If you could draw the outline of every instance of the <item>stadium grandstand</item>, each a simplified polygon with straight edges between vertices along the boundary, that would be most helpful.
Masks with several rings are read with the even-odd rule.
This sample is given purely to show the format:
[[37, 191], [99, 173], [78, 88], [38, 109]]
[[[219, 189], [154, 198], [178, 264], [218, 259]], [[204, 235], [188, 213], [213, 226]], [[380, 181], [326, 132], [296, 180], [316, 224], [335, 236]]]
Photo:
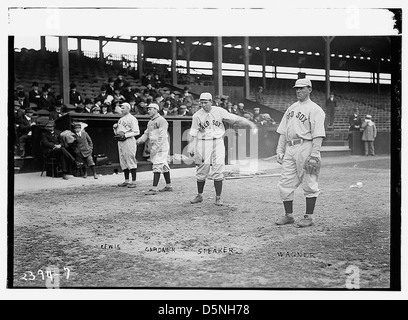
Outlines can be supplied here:
[[[263, 113], [267, 113], [276, 121], [271, 127], [275, 130], [283, 113], [294, 101], [293, 80], [305, 76], [313, 81], [312, 99], [324, 109], [326, 100], [330, 93], [334, 93], [337, 101], [334, 123], [328, 130], [325, 146], [330, 146], [330, 141], [336, 141], [332, 146], [341, 146], [343, 151], [350, 155], [348, 143], [349, 125], [348, 117], [356, 107], [362, 116], [369, 114], [375, 119], [378, 131], [385, 134], [386, 139], [390, 137], [391, 125], [391, 47], [392, 37], [159, 37], [90, 37], [58, 37], [67, 43], [68, 38], [77, 39], [77, 49], [70, 49], [67, 45], [61, 50], [46, 47], [45, 37], [41, 37], [41, 46], [39, 50], [16, 48], [10, 51], [12, 63], [9, 103], [11, 110], [15, 99], [11, 92], [18, 86], [22, 86], [27, 94], [33, 82], [38, 82], [41, 90], [44, 84], [51, 84], [54, 92], [62, 97], [64, 102], [70, 109], [71, 119], [85, 119], [83, 115], [79, 115], [67, 101], [70, 83], [75, 83], [83, 99], [94, 99], [100, 92], [101, 86], [120, 72], [133, 89], [144, 90], [143, 79], [147, 73], [157, 74], [161, 80], [160, 91], [165, 97], [171, 92], [181, 92], [187, 86], [195, 99], [203, 91], [210, 91], [220, 103], [222, 97], [234, 104], [243, 103], [251, 113], [255, 107], [260, 107]], [[136, 44], [136, 54], [115, 54], [103, 51], [103, 43], [111, 41]], [[100, 41], [99, 52], [81, 51], [80, 40]], [[254, 96], [259, 86], [264, 88], [264, 105], [258, 105]], [[49, 119], [48, 113], [37, 112], [39, 125], [46, 123]], [[41, 161], [28, 170], [37, 170], [42, 166]], [[115, 115], [100, 121], [117, 121]], [[138, 116], [147, 121], [147, 116]], [[188, 117], [182, 119], [187, 122]]]

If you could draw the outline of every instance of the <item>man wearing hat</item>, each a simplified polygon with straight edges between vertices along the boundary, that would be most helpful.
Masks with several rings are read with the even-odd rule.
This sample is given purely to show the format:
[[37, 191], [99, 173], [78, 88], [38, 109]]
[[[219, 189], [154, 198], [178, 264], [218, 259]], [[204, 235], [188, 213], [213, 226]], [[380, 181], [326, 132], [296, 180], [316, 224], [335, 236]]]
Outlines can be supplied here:
[[[160, 191], [161, 192], [172, 191], [170, 175], [170, 168], [168, 162], [168, 156], [170, 148], [168, 138], [168, 123], [159, 113], [159, 106], [154, 103], [148, 104], [148, 113], [151, 119], [147, 124], [147, 128], [142, 136], [136, 140], [137, 144], [148, 143], [148, 150], [150, 153], [150, 160], [153, 165], [153, 188], [148, 191], [145, 195], [152, 195], [156, 194]], [[166, 182], [166, 186], [158, 191], [158, 184], [162, 173]]]
[[256, 102], [262, 105], [266, 105], [265, 100], [263, 92], [263, 88], [264, 87], [260, 86], [259, 85], [258, 90], [255, 97], [256, 98]]
[[[135, 136], [139, 135], [140, 133], [138, 121], [130, 112], [131, 107], [130, 104], [125, 102], [121, 106], [121, 117], [118, 122], [113, 125], [113, 129], [115, 137], [118, 141], [118, 150], [121, 169], [123, 170], [125, 178], [125, 182], [118, 185], [120, 187], [136, 188], [136, 173], [137, 165], [136, 154], [137, 148]], [[130, 172], [132, 176], [132, 181], [129, 183], [129, 176]]]
[[69, 103], [72, 105], [76, 106], [80, 104], [82, 104], [83, 100], [82, 102], [81, 94], [77, 91], [77, 87], [75, 83], [71, 83], [70, 86], [70, 90]]
[[285, 216], [275, 223], [279, 225], [293, 224], [295, 221], [293, 215], [293, 204], [294, 192], [301, 184], [306, 198], [306, 211], [304, 217], [298, 222], [297, 227], [308, 227], [313, 225], [313, 214], [317, 197], [320, 191], [318, 187], [318, 180], [320, 165], [320, 151], [323, 139], [325, 136], [325, 114], [322, 108], [310, 99], [310, 95], [312, 91], [312, 84], [309, 79], [303, 78], [297, 80], [294, 87], [298, 101], [291, 105], [286, 111], [279, 125], [277, 131], [280, 135], [277, 148], [277, 162], [282, 165], [282, 173], [278, 185], [285, 212]]
[[84, 107], [82, 113], [86, 113], [90, 114], [93, 106], [94, 105], [91, 99], [87, 98], [86, 98], [84, 102]]
[[32, 133], [32, 126], [36, 125], [35, 121], [32, 118], [34, 112], [31, 108], [27, 108], [29, 109], [26, 109], [24, 115], [21, 119], [18, 128], [19, 141], [20, 145], [21, 157], [23, 157], [27, 156], [28, 152], [26, 151], [31, 150], [31, 145], [32, 139], [31, 141]]
[[[88, 133], [84, 130], [87, 125], [86, 124], [77, 122], [73, 124], [74, 128], [76, 141], [78, 152], [82, 161], [86, 164], [86, 166], [90, 167], [94, 177], [94, 179], [98, 179], [95, 169], [95, 164], [92, 157], [93, 151], [93, 143]], [[87, 168], [83, 166], [83, 178], [87, 178]]]
[[181, 98], [181, 103], [186, 106], [189, 107], [191, 107], [194, 101], [194, 100], [193, 96], [189, 93], [189, 89], [188, 87], [184, 87], [184, 92], [182, 97]]
[[41, 96], [39, 89], [39, 85], [38, 82], [33, 82], [31, 90], [29, 92], [29, 102], [32, 103], [36, 104], [38, 107], [39, 100]]
[[52, 120], [46, 124], [45, 128], [45, 132], [42, 132], [41, 145], [43, 152], [46, 156], [55, 157], [61, 165], [61, 169], [63, 173], [63, 179], [66, 180], [68, 179], [67, 174], [71, 166], [75, 159], [65, 148], [61, 135], [61, 133], [59, 130], [55, 130], [55, 124]]
[[30, 104], [29, 99], [28, 99], [23, 91], [20, 91], [16, 93], [16, 99], [19, 103], [20, 104], [22, 109], [25, 109], [30, 108]]
[[235, 115], [220, 107], [213, 106], [212, 94], [205, 92], [200, 94], [200, 103], [202, 108], [195, 113], [192, 118], [192, 124], [189, 135], [193, 138], [188, 147], [190, 156], [193, 157], [197, 165], [196, 170], [196, 174], [198, 194], [191, 202], [193, 204], [203, 202], [203, 191], [206, 180], [210, 173], [211, 165], [212, 167], [212, 177], [214, 181], [214, 185], [216, 194], [215, 205], [222, 206], [221, 197], [222, 187], [224, 178], [225, 160], [225, 147], [223, 138], [225, 131], [223, 120], [232, 124], [236, 123], [253, 129], [253, 133], [257, 133], [257, 126], [252, 122], [242, 117]]
[[375, 124], [372, 120], [372, 116], [368, 114], [365, 117], [365, 121], [362, 123], [361, 128], [363, 129], [362, 140], [363, 142], [364, 140], [365, 148], [365, 156], [375, 156], [374, 143], [377, 133], [376, 125]]

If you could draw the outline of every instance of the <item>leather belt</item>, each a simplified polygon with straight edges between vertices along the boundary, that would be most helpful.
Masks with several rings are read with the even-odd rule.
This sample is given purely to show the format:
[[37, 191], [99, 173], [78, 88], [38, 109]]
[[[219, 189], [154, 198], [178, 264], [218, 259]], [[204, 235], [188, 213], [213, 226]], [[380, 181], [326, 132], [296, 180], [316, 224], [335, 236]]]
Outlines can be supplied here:
[[299, 144], [301, 144], [305, 141], [309, 141], [311, 140], [298, 139], [295, 139], [287, 141], [287, 145], [292, 146]]
[[219, 137], [221, 138], [216, 138], [202, 139], [198, 139], [201, 140], [208, 140], [208, 141], [220, 139], [223, 137]]

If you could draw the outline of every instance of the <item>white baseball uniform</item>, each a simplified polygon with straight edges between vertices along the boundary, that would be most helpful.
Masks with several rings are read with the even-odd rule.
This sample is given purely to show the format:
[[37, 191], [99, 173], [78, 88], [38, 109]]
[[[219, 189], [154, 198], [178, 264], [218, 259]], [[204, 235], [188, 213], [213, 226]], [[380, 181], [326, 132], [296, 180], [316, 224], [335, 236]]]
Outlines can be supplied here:
[[151, 147], [150, 150], [150, 160], [153, 164], [153, 172], [165, 173], [171, 171], [168, 162], [168, 156], [170, 149], [168, 138], [168, 123], [160, 114], [156, 114], [147, 124], [147, 128], [141, 138], [140, 142], [145, 142], [148, 140]]
[[[319, 195], [318, 180], [318, 175], [305, 174], [304, 166], [306, 159], [310, 156], [312, 149], [312, 139], [320, 137], [325, 138], [325, 127], [324, 129], [325, 113], [321, 107], [309, 99], [302, 102], [297, 102], [291, 105], [286, 111], [278, 127], [277, 132], [286, 138], [286, 143], [285, 150], [279, 150], [285, 153], [282, 164], [283, 169], [281, 178], [278, 184], [280, 195], [283, 201], [289, 201], [293, 200], [294, 192], [300, 184], [302, 184], [305, 196], [308, 197], [316, 197]], [[292, 143], [295, 139], [297, 144]]]
[[122, 170], [127, 169], [133, 169], [137, 168], [136, 152], [137, 150], [136, 140], [134, 136], [140, 134], [139, 126], [138, 121], [134, 116], [129, 113], [119, 119], [117, 128], [113, 130], [115, 134], [124, 133], [127, 139], [123, 141], [118, 141], [118, 146], [120, 165]]
[[225, 158], [225, 149], [223, 137], [225, 132], [225, 128], [223, 121], [234, 123], [240, 120], [239, 116], [235, 115], [220, 107], [212, 106], [210, 112], [207, 112], [203, 109], [198, 110], [192, 117], [192, 125], [190, 131], [190, 135], [193, 137], [197, 137], [195, 160], [197, 166], [196, 177], [198, 181], [205, 181], [209, 175], [211, 166], [212, 164], [212, 178], [216, 181], [224, 180]]

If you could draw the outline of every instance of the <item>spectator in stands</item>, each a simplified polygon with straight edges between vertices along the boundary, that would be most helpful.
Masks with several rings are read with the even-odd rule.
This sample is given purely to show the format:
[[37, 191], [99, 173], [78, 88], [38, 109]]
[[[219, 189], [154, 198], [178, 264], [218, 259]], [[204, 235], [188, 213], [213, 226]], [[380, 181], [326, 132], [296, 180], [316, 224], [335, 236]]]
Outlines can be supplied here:
[[82, 113], [86, 113], [90, 114], [94, 105], [94, 104], [91, 99], [87, 98], [86, 98], [84, 102], [84, 107]]
[[359, 109], [357, 108], [355, 108], [353, 114], [349, 116], [349, 125], [350, 123], [349, 132], [349, 148], [352, 149], [353, 143], [353, 132], [356, 131], [360, 131], [362, 120], [359, 114]]
[[[77, 105], [79, 106], [75, 107], [75, 113], [84, 113], [84, 109], [85, 109], [83, 105]], [[87, 113], [89, 113], [88, 111]]]
[[152, 74], [151, 73], [147, 73], [146, 75], [142, 77], [142, 85], [147, 87], [148, 84], [153, 84]]
[[232, 113], [236, 115], [240, 115], [240, 113], [238, 109], [238, 105], [237, 104], [233, 104], [231, 113]]
[[108, 80], [108, 84], [106, 86], [106, 94], [108, 95], [112, 95], [112, 96], [114, 95], [115, 87], [114, 85], [115, 81], [112, 77], [109, 77]]
[[130, 112], [132, 115], [136, 115], [140, 113], [139, 112], [136, 104], [136, 99], [133, 95], [132, 98], [131, 96], [127, 102], [129, 103], [130, 107]]
[[267, 113], [263, 113], [265, 114], [261, 114], [261, 121], [256, 124], [261, 125], [265, 125], [276, 124], [276, 123], [272, 117], [271, 119], [271, 116]]
[[48, 88], [46, 87], [44, 87], [41, 94], [38, 105], [38, 109], [42, 110], [46, 110], [51, 111], [55, 105], [55, 99], [52, 98], [49, 94]]
[[148, 114], [147, 109], [147, 103], [145, 101], [141, 101], [137, 106], [138, 110], [138, 112], [140, 115], [144, 115]]
[[238, 103], [238, 109], [237, 111], [239, 116], [244, 116], [245, 113], [247, 113], [247, 111], [244, 107], [244, 103]]
[[134, 94], [132, 90], [132, 87], [130, 83], [127, 83], [125, 88], [121, 92], [126, 102], [130, 102], [129, 101], [130, 98], [134, 98]]
[[332, 127], [334, 123], [335, 113], [335, 111], [337, 107], [337, 102], [334, 97], [334, 95], [335, 94], [331, 93], [329, 99], [326, 100], [326, 118], [327, 116], [326, 125], [327, 123], [329, 127]]
[[161, 87], [162, 87], [162, 82], [158, 74], [155, 74], [152, 81], [153, 82], [152, 85], [157, 89]]
[[75, 83], [71, 83], [70, 86], [69, 104], [76, 106], [83, 103], [81, 96], [81, 94], [77, 91], [77, 87]]
[[[102, 85], [100, 89], [100, 93], [94, 98], [94, 102], [99, 101], [101, 101], [101, 103], [105, 103], [109, 95], [108, 95], [107, 91], [107, 87], [106, 85]], [[110, 97], [112, 97], [111, 95]]]
[[165, 117], [169, 115], [170, 115], [169, 106], [168, 104], [164, 104], [163, 108], [160, 111], [159, 109], [159, 114]]
[[[92, 157], [93, 151], [93, 143], [91, 138], [88, 133], [84, 129], [82, 123], [75, 123], [74, 128], [76, 136], [77, 147], [79, 151], [81, 157], [82, 162], [86, 164], [86, 166], [90, 167], [94, 177], [94, 179], [98, 179], [95, 168], [95, 164]], [[85, 166], [83, 169], [83, 178], [87, 178], [87, 169]]]
[[200, 105], [195, 102], [194, 102], [190, 110], [189, 111], [188, 116], [192, 116], [200, 109]]
[[122, 71], [117, 73], [117, 77], [114, 81], [114, 88], [118, 88], [120, 85], [121, 82], [123, 87], [124, 83], [124, 80]]
[[48, 83], [44, 85], [44, 87], [48, 94], [48, 98], [52, 105], [54, 106], [56, 103], [56, 98], [54, 93], [53, 93], [51, 84], [48, 84]]
[[58, 119], [58, 118], [62, 116], [62, 106], [60, 105], [56, 105], [52, 110], [51, 112], [50, 110], [49, 120], [54, 120], [54, 121]]
[[233, 104], [230, 102], [229, 101], [226, 105], [226, 110], [230, 113], [232, 113], [233, 109], [232, 106], [233, 108]]
[[375, 140], [377, 135], [377, 131], [375, 123], [372, 120], [372, 116], [370, 115], [366, 115], [365, 120], [362, 124], [361, 127], [363, 130], [362, 141], [364, 141], [365, 147], [365, 156], [372, 155], [370, 156], [375, 156], [374, 143]]
[[262, 115], [260, 113], [260, 109], [259, 107], [255, 107], [254, 110], [253, 118], [253, 122], [258, 123], [260, 123], [262, 120]]
[[56, 98], [56, 104], [54, 105], [58, 105], [62, 107], [63, 103], [64, 105], [63, 98], [61, 95], [57, 95]]
[[30, 104], [29, 99], [28, 99], [23, 91], [19, 91], [17, 94], [16, 100], [18, 101], [21, 106], [22, 109], [25, 109], [30, 108]]
[[259, 85], [258, 90], [255, 96], [256, 102], [260, 104], [265, 105], [265, 100], [263, 92], [263, 88], [264, 87], [260, 86]]
[[115, 103], [119, 101], [121, 103], [125, 102], [125, 97], [121, 94], [121, 90], [119, 88], [115, 88], [115, 91], [113, 97], [113, 103]]
[[181, 99], [181, 103], [186, 106], [189, 107], [191, 107], [194, 101], [194, 100], [193, 96], [189, 93], [189, 88], [184, 86], [183, 95]]
[[134, 96], [136, 104], [136, 105], [140, 103], [142, 101], [141, 97], [142, 93], [140, 89], [141, 88], [135, 88], [134, 92]]
[[147, 88], [143, 90], [143, 94], [140, 97], [140, 99], [146, 103], [147, 103], [147, 101], [149, 98], [151, 102], [153, 99], [153, 98], [150, 94], [149, 88], [148, 90]]
[[37, 107], [38, 106], [41, 95], [39, 90], [39, 86], [38, 82], [33, 82], [31, 90], [29, 92], [29, 101], [30, 103], [34, 103]]
[[32, 118], [34, 111], [30, 108], [29, 108], [25, 110], [25, 114], [24, 115], [21, 119], [18, 129], [19, 142], [20, 146], [21, 157], [26, 157], [31, 150], [32, 148], [32, 126], [36, 125], [36, 123]]
[[244, 111], [243, 117], [251, 121], [253, 121], [253, 114], [251, 112], [247, 111], [245, 113]]
[[227, 109], [227, 101], [225, 97], [223, 95], [220, 99], [220, 102], [218, 106], [224, 108], [222, 109]]
[[22, 96], [26, 97], [26, 95], [24, 91], [24, 87], [21, 85], [17, 85], [14, 95], [14, 100], [17, 100], [17, 98]]
[[188, 116], [188, 113], [187, 106], [183, 105], [181, 105], [178, 110], [178, 114], [176, 115], [181, 116]]
[[101, 114], [101, 109], [98, 105], [94, 105], [91, 110], [91, 113], [94, 114]]
[[60, 136], [61, 132], [55, 129], [55, 125], [53, 121], [51, 121], [46, 124], [45, 129], [46, 131], [42, 133], [41, 144], [43, 153], [47, 156], [55, 157], [60, 164], [63, 175], [63, 179], [66, 180], [68, 179], [67, 174], [71, 166], [75, 159], [63, 146], [62, 136]]
[[19, 136], [18, 130], [21, 123], [23, 116], [24, 118], [24, 113], [21, 109], [21, 106], [19, 102], [18, 101], [14, 101], [14, 114], [13, 112], [14, 120], [14, 151], [16, 155], [20, 153], [20, 149]]

